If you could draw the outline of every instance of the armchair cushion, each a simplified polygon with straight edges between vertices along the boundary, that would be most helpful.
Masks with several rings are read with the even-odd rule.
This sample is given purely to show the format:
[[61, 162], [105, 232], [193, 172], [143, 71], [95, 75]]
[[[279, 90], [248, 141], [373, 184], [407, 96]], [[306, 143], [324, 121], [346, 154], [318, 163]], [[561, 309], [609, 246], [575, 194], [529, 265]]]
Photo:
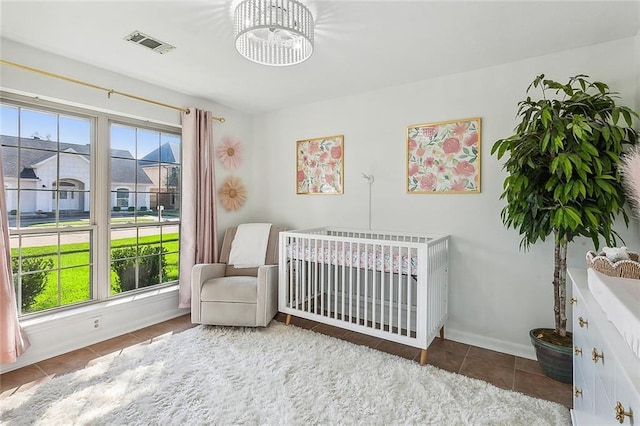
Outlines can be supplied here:
[[255, 277], [239, 276], [233, 276], [231, 277], [214, 278], [203, 282], [200, 297], [201, 301], [235, 302], [238, 303], [257, 303], [257, 289]]

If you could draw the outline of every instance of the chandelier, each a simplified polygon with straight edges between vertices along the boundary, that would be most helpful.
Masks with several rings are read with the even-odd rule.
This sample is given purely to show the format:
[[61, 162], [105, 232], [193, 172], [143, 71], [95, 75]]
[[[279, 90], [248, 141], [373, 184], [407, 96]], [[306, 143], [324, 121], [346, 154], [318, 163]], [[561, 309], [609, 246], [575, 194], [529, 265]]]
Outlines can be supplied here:
[[236, 8], [234, 14], [234, 28], [236, 48], [241, 55], [256, 63], [273, 66], [284, 66], [298, 64], [309, 58], [313, 51], [314, 21], [310, 10], [301, 2], [294, 0], [243, 0]]

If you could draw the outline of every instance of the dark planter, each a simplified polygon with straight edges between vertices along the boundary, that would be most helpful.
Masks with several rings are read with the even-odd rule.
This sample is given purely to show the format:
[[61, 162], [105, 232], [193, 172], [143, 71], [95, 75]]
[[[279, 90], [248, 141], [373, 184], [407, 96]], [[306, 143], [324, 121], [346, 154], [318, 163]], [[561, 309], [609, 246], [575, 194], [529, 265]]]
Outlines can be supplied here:
[[541, 340], [536, 337], [541, 329], [534, 329], [529, 332], [531, 341], [536, 351], [536, 355], [539, 363], [544, 373], [549, 377], [555, 380], [565, 383], [572, 383], [573, 379], [573, 365], [572, 361], [573, 353], [572, 348], [557, 345]]

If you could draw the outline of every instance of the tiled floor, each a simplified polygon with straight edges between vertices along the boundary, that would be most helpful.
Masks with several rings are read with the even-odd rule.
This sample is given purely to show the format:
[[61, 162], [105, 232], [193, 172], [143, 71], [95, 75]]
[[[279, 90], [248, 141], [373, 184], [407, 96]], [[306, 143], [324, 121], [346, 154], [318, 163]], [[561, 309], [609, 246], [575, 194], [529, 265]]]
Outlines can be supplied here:
[[[571, 385], [558, 382], [544, 376], [537, 362], [530, 360], [448, 340], [436, 339], [428, 349], [428, 363], [445, 370], [484, 380], [504, 389], [514, 390], [532, 396], [557, 402], [568, 407], [572, 405]], [[147, 344], [153, 340], [164, 338], [192, 327], [189, 315], [180, 317], [133, 332], [13, 371], [0, 375], [0, 398], [19, 392], [53, 377], [74, 371], [89, 365], [98, 358], [116, 356], [134, 345]], [[294, 317], [291, 323], [297, 326], [410, 359], [418, 362], [420, 355], [419, 349], [303, 319]], [[284, 315], [278, 314], [275, 320], [284, 321]]]

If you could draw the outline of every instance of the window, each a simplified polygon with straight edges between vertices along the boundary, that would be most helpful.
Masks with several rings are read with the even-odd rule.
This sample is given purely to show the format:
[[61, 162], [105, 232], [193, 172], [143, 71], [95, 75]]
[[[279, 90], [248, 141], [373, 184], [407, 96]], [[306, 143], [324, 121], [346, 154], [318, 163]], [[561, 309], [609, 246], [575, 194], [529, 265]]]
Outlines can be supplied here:
[[[95, 264], [91, 244], [96, 229], [91, 221], [92, 207], [90, 192], [93, 137], [96, 120], [90, 116], [55, 110], [2, 103], [1, 122], [0, 135], [7, 206], [9, 212], [12, 271], [14, 275], [19, 312], [23, 314], [89, 301], [93, 298], [93, 269]], [[74, 181], [83, 183], [75, 186]]]
[[125, 188], [121, 188], [116, 191], [116, 206], [121, 208], [124, 207], [128, 207], [129, 205], [129, 190]]
[[[179, 134], [112, 120], [110, 124], [111, 168], [111, 187], [117, 188], [114, 195], [115, 203], [111, 218], [111, 269], [117, 272], [112, 276], [111, 293], [115, 294], [177, 280], [179, 259], [178, 251], [180, 220], [179, 200], [180, 192], [180, 166], [181, 138]], [[126, 183], [132, 190], [117, 187]]]
[[[33, 104], [29, 99], [3, 93], [0, 102], [0, 132], [6, 201], [9, 214], [11, 261], [20, 315], [33, 314], [106, 299], [128, 291], [138, 291], [143, 287], [167, 285], [178, 279], [178, 247], [180, 223], [179, 199], [180, 189], [180, 129], [128, 120], [120, 121], [115, 117], [43, 101]], [[110, 129], [109, 141], [98, 139], [99, 128]], [[162, 154], [162, 149], [173, 149], [176, 155]], [[165, 202], [163, 210], [151, 201]]]

